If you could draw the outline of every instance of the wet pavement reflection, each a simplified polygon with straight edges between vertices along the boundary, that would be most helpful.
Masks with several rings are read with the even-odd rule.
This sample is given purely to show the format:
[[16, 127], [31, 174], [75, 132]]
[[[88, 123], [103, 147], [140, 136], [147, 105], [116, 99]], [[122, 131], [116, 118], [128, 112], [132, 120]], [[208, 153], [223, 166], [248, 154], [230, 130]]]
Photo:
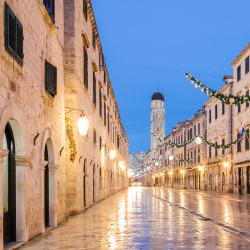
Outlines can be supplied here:
[[119, 193], [96, 205], [80, 215], [73, 217], [67, 222], [61, 225], [47, 234], [35, 240], [22, 248], [20, 249], [116, 249], [250, 249], [250, 196], [239, 196], [228, 194], [220, 194], [212, 193], [176, 190], [161, 188], [154, 188], [132, 187], [127, 190]]

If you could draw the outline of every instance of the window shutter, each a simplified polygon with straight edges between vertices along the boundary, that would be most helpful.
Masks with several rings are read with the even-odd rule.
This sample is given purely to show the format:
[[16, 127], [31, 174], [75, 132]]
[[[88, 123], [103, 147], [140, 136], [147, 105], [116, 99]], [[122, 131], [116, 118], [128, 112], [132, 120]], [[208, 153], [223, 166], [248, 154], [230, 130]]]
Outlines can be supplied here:
[[84, 84], [87, 89], [88, 87], [88, 54], [86, 48], [84, 48], [84, 63], [83, 61], [84, 65], [83, 67], [84, 69]]
[[23, 27], [21, 23], [20, 23], [18, 19], [6, 3], [5, 4], [5, 17], [4, 21], [5, 25], [5, 48], [11, 55], [15, 57], [19, 63], [22, 63], [24, 58], [23, 51]]
[[54, 97], [57, 93], [57, 68], [48, 62], [46, 60], [45, 65], [45, 85], [46, 89], [50, 95]]
[[23, 54], [23, 39], [24, 41], [23, 32], [23, 28], [20, 22], [17, 19], [16, 32], [16, 45], [17, 55], [21, 58], [19, 59], [23, 59], [24, 55]]

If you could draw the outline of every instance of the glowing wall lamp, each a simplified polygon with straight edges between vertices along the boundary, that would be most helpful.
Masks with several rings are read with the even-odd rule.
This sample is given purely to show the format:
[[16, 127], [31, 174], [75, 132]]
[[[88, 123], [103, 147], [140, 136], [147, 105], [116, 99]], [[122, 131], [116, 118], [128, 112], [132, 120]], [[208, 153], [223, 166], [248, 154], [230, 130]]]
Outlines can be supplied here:
[[84, 111], [80, 109], [77, 109], [69, 107], [64, 107], [70, 111], [66, 112], [66, 114], [67, 114], [73, 111], [77, 111], [81, 112], [81, 114], [77, 121], [77, 125], [79, 132], [80, 136], [86, 136], [88, 132], [89, 128], [89, 121], [85, 114], [84, 115]]
[[205, 167], [201, 165], [199, 167], [198, 165], [198, 169], [201, 173], [202, 172], [205, 170]]
[[81, 136], [86, 136], [88, 132], [89, 126], [89, 121], [86, 116], [82, 114], [78, 120], [77, 123], [78, 129]]
[[116, 158], [117, 152], [114, 150], [110, 150], [109, 155], [110, 159], [113, 160]]
[[224, 161], [223, 164], [224, 168], [228, 168], [230, 165], [231, 164], [227, 161]]

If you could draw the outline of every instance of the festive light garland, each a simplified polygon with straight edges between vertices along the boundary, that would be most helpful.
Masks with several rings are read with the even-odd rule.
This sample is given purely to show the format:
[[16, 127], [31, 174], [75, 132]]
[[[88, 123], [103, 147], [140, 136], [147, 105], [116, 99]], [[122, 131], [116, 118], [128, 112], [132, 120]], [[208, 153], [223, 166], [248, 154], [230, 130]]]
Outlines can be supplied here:
[[192, 84], [194, 84], [194, 86], [200, 88], [201, 90], [202, 91], [210, 97], [214, 99], [216, 99], [228, 105], [236, 105], [250, 102], [250, 96], [248, 95], [236, 95], [238, 96], [232, 95], [227, 95], [216, 91], [208, 87], [204, 84], [195, 78], [195, 77], [188, 73], [185, 73], [186, 78], [191, 81]]

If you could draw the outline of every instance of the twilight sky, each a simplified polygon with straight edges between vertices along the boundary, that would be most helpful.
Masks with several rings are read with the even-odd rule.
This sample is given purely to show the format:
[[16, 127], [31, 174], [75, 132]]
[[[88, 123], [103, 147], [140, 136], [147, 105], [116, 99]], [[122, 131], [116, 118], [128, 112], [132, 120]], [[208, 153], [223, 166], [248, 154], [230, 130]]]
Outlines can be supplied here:
[[223, 75], [233, 73], [230, 64], [237, 55], [250, 41], [250, 30], [249, 26], [250, 20], [250, 0], [244, 0], [153, 0], [92, 0], [110, 78], [114, 89], [122, 119], [130, 144], [130, 152], [148, 151], [150, 139], [150, 99], [153, 92], [159, 90], [165, 95], [166, 115], [166, 133], [170, 132], [177, 122], [189, 119], [203, 104], [206, 99], [205, 95], [186, 80], [182, 72], [190, 72], [209, 86], [217, 89], [223, 85]]

